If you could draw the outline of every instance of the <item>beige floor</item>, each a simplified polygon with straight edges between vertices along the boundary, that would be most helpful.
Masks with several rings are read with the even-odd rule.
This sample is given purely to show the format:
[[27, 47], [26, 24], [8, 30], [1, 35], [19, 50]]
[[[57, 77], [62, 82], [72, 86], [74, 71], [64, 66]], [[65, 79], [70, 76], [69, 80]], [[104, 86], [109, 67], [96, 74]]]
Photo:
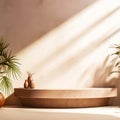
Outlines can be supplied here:
[[0, 108], [0, 120], [91, 120], [119, 120], [120, 118], [120, 107], [115, 106], [109, 107], [111, 106], [107, 107], [89, 108], [83, 108], [65, 109], [50, 109], [32, 108], [24, 108], [8, 106], [3, 106], [5, 107]]

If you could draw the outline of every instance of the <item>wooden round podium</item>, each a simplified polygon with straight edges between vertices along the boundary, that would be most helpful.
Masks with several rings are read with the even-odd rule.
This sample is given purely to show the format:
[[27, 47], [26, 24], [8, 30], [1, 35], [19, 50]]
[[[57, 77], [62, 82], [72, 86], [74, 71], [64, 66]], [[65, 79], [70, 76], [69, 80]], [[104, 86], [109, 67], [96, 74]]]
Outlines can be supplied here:
[[117, 89], [115, 88], [84, 88], [75, 90], [73, 89], [67, 90], [69, 89], [64, 90], [50, 89], [29, 89], [19, 88], [15, 88], [14, 91], [14, 96], [18, 98], [22, 104], [23, 105], [28, 107], [32, 107], [43, 108], [43, 107], [48, 108], [72, 108], [89, 107], [95, 107], [104, 106], [108, 104], [108, 102], [109, 98], [118, 96], [117, 95]]

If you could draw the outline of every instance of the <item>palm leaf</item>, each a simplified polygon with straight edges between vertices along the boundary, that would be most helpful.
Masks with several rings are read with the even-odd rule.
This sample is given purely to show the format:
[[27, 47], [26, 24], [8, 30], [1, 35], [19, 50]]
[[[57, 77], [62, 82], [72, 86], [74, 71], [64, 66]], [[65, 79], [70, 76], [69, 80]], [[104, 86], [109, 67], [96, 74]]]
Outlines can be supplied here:
[[4, 70], [9, 77], [15, 77], [13, 78], [18, 79], [19, 76], [20, 78], [21, 74], [19, 67], [20, 63], [16, 61], [19, 59], [14, 58], [16, 57], [11, 55], [11, 50], [10, 52], [8, 51], [3, 53], [4, 59], [5, 59], [2, 63], [3, 66], [7, 66], [7, 70], [5, 67]]
[[16, 57], [12, 55], [10, 50], [7, 50], [7, 48], [9, 45], [10, 44], [1, 37], [0, 40], [0, 88], [5, 94], [9, 94], [12, 90], [13, 89], [12, 84], [12, 83], [11, 79], [13, 78], [18, 79], [18, 77], [21, 77], [21, 73], [19, 68], [20, 62], [19, 64], [18, 59], [14, 58]]
[[8, 68], [6, 72], [9, 77], [14, 77], [12, 78], [18, 79], [19, 76], [20, 78], [21, 74], [21, 73], [19, 69], [18, 65], [17, 65], [14, 63], [10, 63], [9, 65], [8, 63]]
[[2, 36], [0, 39], [0, 55], [9, 45], [9, 43], [7, 41], [6, 42]]
[[6, 95], [10, 94], [13, 90], [12, 83], [10, 79], [11, 78], [9, 78], [5, 76], [3, 76], [0, 80], [0, 86], [1, 92], [2, 90], [5, 94]]
[[113, 71], [110, 73], [120, 73], [120, 44], [114, 44], [113, 48], [117, 49], [116, 50], [116, 52], [111, 55], [115, 55], [115, 63], [114, 67], [117, 68], [117, 71]]
[[118, 61], [117, 63], [116, 61], [115, 67], [119, 66], [117, 67], [119, 67], [120, 65], [120, 61]]

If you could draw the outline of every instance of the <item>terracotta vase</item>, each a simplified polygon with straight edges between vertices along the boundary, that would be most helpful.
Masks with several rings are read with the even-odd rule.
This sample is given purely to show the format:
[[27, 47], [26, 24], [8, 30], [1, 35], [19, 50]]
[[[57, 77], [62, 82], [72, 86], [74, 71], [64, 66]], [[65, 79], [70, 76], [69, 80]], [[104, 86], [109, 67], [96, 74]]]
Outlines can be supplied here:
[[4, 95], [0, 92], [0, 107], [2, 107], [4, 105], [5, 99]]

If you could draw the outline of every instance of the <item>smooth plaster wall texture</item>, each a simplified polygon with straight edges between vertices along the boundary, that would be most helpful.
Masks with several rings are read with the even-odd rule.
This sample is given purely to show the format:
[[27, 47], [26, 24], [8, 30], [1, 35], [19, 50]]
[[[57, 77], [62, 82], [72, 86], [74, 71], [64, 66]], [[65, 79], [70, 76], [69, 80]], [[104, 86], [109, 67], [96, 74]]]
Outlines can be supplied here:
[[[108, 57], [108, 48], [114, 41], [115, 43], [119, 42], [118, 36], [120, 36], [118, 24], [119, 19], [118, 14], [120, 4], [120, 0], [105, 0], [98, 5], [99, 0], [0, 0], [0, 35], [4, 36], [10, 43], [10, 47], [20, 60], [21, 64], [22, 76], [22, 80], [16, 81], [13, 82], [14, 87], [22, 87], [25, 80], [27, 76], [27, 71], [34, 73], [34, 77], [36, 84], [36, 88], [63, 89], [77, 89], [87, 87], [108, 87], [115, 86], [116, 81], [118, 80], [118, 76], [114, 75], [108, 77], [109, 73], [112, 69], [112, 65]], [[91, 21], [91, 25], [87, 24]], [[112, 23], [108, 21], [115, 21]], [[97, 16], [97, 21], [95, 17], [95, 16]], [[92, 31], [93, 27], [95, 30]], [[102, 30], [100, 27], [101, 24]]]
[[72, 16], [86, 7], [96, 1], [97, 0], [70, 0], [72, 1], [66, 0], [16, 0], [0, 0], [0, 35], [2, 35], [9, 39], [11, 42], [11, 46], [14, 52], [18, 52], [23, 48], [27, 46], [40, 37], [52, 29], [56, 27], [63, 22], [68, 19]]
[[[30, 45], [35, 42], [35, 41], [46, 33], [55, 28], [62, 23], [70, 18], [84, 9], [88, 6], [97, 1], [93, 0], [88, 0], [90, 1], [84, 0], [71, 0], [71, 2], [68, 1], [70, 0], [55, 0], [54, 2], [50, 0], [24, 0], [17, 1], [15, 0], [1, 0], [0, 6], [0, 35], [4, 36], [6, 39], [10, 41], [11, 48], [13, 52], [19, 55], [19, 51], [20, 52], [26, 47]], [[39, 62], [41, 62], [34, 59], [33, 54], [37, 54], [37, 56], [41, 56], [43, 55], [39, 54], [41, 51], [41, 49], [37, 51], [39, 53], [34, 53], [34, 49], [33, 48], [33, 53], [30, 55], [32, 55], [27, 62], [28, 64], [28, 62], [33, 65], [36, 66], [36, 61]], [[28, 71], [34, 72], [33, 69], [26, 68], [26, 65], [25, 67], [23, 63], [22, 66], [23, 67], [24, 67], [26, 71], [23, 72], [23, 74], [27, 72]], [[24, 63], [24, 60], [29, 59], [27, 58], [23, 59], [23, 56], [18, 57], [23, 60], [22, 62]], [[41, 46], [44, 48], [50, 47], [48, 46]], [[62, 40], [62, 36], [60, 40], [61, 42]], [[49, 44], [53, 44], [52, 42]], [[32, 57], [33, 59], [34, 61], [32, 61]], [[64, 80], [62, 83], [64, 84]], [[40, 41], [45, 41], [43, 40], [42, 40]]]

